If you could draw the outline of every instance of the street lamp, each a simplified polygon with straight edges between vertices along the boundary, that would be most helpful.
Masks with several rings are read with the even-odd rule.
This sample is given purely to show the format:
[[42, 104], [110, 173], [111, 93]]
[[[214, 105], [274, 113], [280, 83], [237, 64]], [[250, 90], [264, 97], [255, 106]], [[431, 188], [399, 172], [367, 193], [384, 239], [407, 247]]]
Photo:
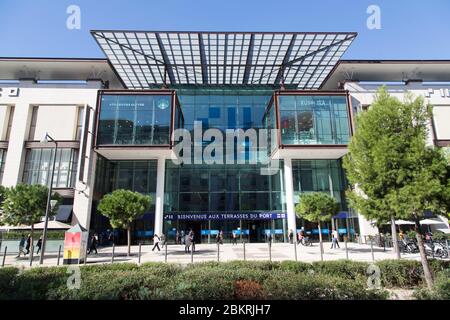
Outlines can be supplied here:
[[40, 259], [40, 264], [43, 264], [44, 260], [46, 241], [48, 224], [49, 214], [50, 211], [52, 206], [51, 199], [53, 183], [57, 152], [58, 148], [58, 144], [56, 140], [55, 140], [46, 132], [42, 140], [41, 139], [41, 143], [48, 143], [49, 141], [55, 143], [52, 168], [50, 181], [48, 193], [47, 200], [45, 216], [45, 220], [43, 234], [42, 245]]

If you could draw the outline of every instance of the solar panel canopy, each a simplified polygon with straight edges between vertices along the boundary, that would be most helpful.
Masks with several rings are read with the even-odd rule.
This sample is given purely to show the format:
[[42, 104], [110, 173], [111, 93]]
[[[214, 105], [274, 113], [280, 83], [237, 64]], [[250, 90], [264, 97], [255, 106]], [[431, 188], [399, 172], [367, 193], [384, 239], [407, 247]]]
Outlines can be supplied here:
[[343, 33], [255, 32], [173, 32], [151, 31], [119, 31], [95, 30], [91, 33], [127, 87], [131, 89], [144, 89], [161, 84], [228, 85], [277, 85], [281, 84], [292, 85], [299, 89], [318, 89], [322, 83], [345, 52], [356, 36], [356, 33]]

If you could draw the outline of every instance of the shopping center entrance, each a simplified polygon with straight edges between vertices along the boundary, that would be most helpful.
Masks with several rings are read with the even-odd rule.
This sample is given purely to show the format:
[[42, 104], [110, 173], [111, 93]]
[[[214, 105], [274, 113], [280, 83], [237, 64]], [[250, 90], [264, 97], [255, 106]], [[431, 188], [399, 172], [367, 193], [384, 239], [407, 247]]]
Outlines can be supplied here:
[[[253, 243], [258, 242], [267, 242], [269, 234], [272, 235], [272, 240], [278, 242], [282, 242], [286, 241], [286, 219], [284, 213], [272, 214], [274, 213], [264, 213], [262, 216], [266, 219], [216, 219], [219, 217], [226, 217], [226, 214], [167, 214], [164, 218], [164, 230], [168, 237], [168, 241], [175, 242], [176, 233], [185, 234], [192, 230], [195, 234], [196, 243], [212, 243], [216, 242], [217, 235], [222, 231], [224, 243], [231, 243], [233, 239], [233, 233], [236, 234], [238, 243], [242, 241]], [[248, 215], [243, 216], [248, 218]]]

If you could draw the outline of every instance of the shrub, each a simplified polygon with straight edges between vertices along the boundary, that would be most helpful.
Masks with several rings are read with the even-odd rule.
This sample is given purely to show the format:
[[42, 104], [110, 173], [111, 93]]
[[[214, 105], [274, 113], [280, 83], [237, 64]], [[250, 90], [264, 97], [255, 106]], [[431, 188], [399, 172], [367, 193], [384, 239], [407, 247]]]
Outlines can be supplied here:
[[307, 271], [312, 269], [312, 265], [311, 263], [307, 263], [294, 261], [286, 260], [287, 261], [282, 261], [280, 264], [280, 270], [298, 273], [303, 272], [307, 272]]
[[267, 294], [264, 290], [261, 284], [255, 281], [249, 280], [236, 280], [234, 288], [234, 298], [238, 300], [263, 300], [267, 298]]
[[363, 282], [322, 274], [316, 274], [313, 276], [305, 274], [285, 273], [278, 273], [264, 281], [264, 288], [268, 293], [268, 297], [273, 299], [304, 300], [329, 300], [334, 299], [338, 300], [363, 299], [385, 299], [389, 296], [385, 291], [379, 290], [367, 290]]
[[71, 290], [66, 287], [61, 287], [52, 294], [59, 299], [65, 299], [84, 300], [88, 299], [93, 300], [125, 300], [148, 299], [160, 299], [163, 297], [161, 293], [167, 285], [168, 279], [159, 277], [152, 274], [146, 270], [108, 270], [104, 272], [96, 273], [90, 272], [83, 274], [80, 288], [75, 290]]
[[419, 261], [409, 260], [384, 260], [376, 263], [376, 264], [380, 269], [382, 285], [389, 287], [411, 287], [416, 286], [422, 284], [423, 280], [423, 269], [421, 264]]
[[358, 277], [366, 277], [366, 271], [369, 265], [368, 263], [364, 262], [355, 261], [347, 260], [337, 260], [335, 261], [327, 261], [313, 262], [312, 265], [314, 271], [318, 273], [323, 274], [332, 275], [342, 277], [346, 279], [355, 279]]
[[20, 270], [14, 267], [5, 267], [0, 269], [0, 300], [4, 300], [11, 299], [14, 291], [14, 281], [19, 271]]
[[438, 273], [435, 280], [432, 291], [427, 289], [428, 288], [419, 289], [414, 292], [414, 298], [422, 300], [450, 300], [450, 270], [446, 270]]
[[51, 293], [58, 288], [66, 284], [68, 275], [66, 272], [67, 268], [63, 267], [39, 267], [25, 270], [17, 276], [14, 282], [14, 292], [13, 297], [16, 299], [52, 299]]

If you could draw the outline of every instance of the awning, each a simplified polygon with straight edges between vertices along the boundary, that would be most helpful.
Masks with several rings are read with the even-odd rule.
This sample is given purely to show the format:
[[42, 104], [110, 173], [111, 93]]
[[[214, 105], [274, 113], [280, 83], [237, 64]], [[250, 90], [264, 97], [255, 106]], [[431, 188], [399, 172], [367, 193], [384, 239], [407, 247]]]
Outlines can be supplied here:
[[[61, 230], [70, 229], [71, 227], [72, 226], [58, 221], [52, 220], [53, 221], [48, 221], [47, 229], [57, 230]], [[43, 229], [44, 229], [44, 226], [45, 222], [41, 222], [34, 225], [34, 229], [38, 230]]]
[[300, 89], [318, 89], [355, 38], [357, 34], [353, 32], [189, 32], [110, 30], [94, 30], [90, 32], [128, 89], [147, 89], [153, 86], [165, 84], [176, 85], [182, 84], [201, 85], [278, 85], [285, 84]]
[[73, 205], [61, 205], [58, 207], [58, 211], [55, 220], [63, 222], [68, 222], [70, 219], [72, 213]]
[[344, 211], [342, 211], [340, 212], [336, 215], [331, 218], [335, 219], [345, 219], [349, 217], [349, 216], [348, 212]]

